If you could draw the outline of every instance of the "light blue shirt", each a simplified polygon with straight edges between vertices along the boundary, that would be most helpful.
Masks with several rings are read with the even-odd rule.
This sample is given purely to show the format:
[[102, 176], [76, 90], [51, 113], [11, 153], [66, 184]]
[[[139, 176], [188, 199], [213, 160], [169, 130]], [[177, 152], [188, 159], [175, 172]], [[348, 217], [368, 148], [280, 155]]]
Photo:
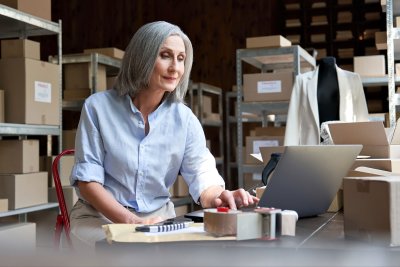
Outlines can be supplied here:
[[[224, 181], [217, 171], [215, 159], [207, 148], [203, 129], [197, 118], [188, 107], [181, 103], [173, 103], [169, 101], [165, 101], [153, 112], [148, 117], [150, 129], [146, 137], [144, 121], [140, 111], [136, 108], [128, 95], [120, 96], [114, 89], [94, 94], [87, 98], [83, 107], [76, 137], [75, 148], [75, 162], [70, 179], [72, 185], [76, 185], [76, 181], [97, 182], [103, 185], [115, 198], [122, 205], [131, 207], [140, 212], [151, 212], [163, 206], [170, 198], [169, 189], [173, 184], [180, 172], [189, 187], [189, 191], [194, 201], [198, 202], [201, 192], [211, 185], [219, 185], [224, 186]], [[77, 195], [83, 199], [77, 187]]]

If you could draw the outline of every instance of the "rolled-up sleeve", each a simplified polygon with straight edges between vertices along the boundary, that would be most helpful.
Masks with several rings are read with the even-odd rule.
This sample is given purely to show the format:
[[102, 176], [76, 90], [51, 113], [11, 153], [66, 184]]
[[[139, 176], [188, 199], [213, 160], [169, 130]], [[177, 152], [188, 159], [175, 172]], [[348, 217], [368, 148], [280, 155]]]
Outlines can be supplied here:
[[186, 142], [185, 151], [181, 168], [181, 173], [189, 187], [189, 191], [193, 199], [198, 203], [201, 193], [208, 187], [215, 185], [225, 186], [225, 182], [218, 172], [215, 159], [206, 146], [206, 142], [203, 129], [197, 118], [193, 115], [192, 119], [189, 120], [187, 129], [188, 131]]
[[91, 108], [91, 103], [87, 101], [83, 107], [77, 133], [75, 144], [75, 163], [71, 173], [70, 179], [71, 185], [76, 185], [76, 181], [81, 181], [90, 182], [94, 181], [104, 185], [104, 169], [103, 165], [104, 155], [104, 146], [99, 131], [98, 116], [94, 109]]

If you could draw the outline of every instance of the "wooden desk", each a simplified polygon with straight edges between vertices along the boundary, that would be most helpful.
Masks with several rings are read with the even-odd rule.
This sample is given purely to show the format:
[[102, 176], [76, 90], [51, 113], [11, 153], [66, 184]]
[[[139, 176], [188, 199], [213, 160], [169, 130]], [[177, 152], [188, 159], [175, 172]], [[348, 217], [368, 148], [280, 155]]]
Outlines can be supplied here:
[[398, 266], [400, 262], [400, 248], [381, 247], [352, 240], [348, 240], [344, 238], [342, 213], [327, 213], [317, 217], [300, 219], [297, 224], [295, 237], [284, 236], [274, 241], [255, 240], [239, 241], [213, 241], [158, 243], [120, 243], [116, 242], [109, 244], [104, 241], [98, 242], [96, 246], [97, 253], [111, 257], [117, 260], [121, 263], [130, 262], [134, 265], [159, 266]]

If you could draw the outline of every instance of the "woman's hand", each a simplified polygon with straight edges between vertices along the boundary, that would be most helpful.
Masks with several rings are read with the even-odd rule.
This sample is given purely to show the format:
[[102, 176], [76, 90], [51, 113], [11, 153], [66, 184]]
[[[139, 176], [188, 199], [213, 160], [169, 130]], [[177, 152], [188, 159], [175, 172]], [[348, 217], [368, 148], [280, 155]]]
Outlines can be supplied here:
[[241, 188], [233, 191], [226, 190], [222, 191], [220, 195], [215, 199], [214, 200], [213, 206], [218, 207], [228, 207], [235, 210], [238, 208], [244, 207], [256, 204], [259, 202], [259, 199], [253, 196], [248, 192]]
[[228, 190], [224, 190], [221, 186], [211, 186], [204, 190], [200, 197], [200, 201], [203, 208], [228, 207], [231, 209], [235, 209], [248, 206], [257, 204], [259, 201], [259, 199], [253, 196], [248, 192], [241, 188], [233, 191]]

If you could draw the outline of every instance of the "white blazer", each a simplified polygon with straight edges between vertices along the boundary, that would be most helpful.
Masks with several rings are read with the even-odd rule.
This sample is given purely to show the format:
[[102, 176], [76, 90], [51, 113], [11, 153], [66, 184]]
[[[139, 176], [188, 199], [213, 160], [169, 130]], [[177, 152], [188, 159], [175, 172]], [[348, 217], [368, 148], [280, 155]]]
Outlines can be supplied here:
[[[296, 76], [290, 100], [287, 118], [284, 145], [315, 145], [320, 143], [320, 130], [318, 106], [317, 93], [317, 87], [319, 66], [313, 71], [304, 73]], [[350, 122], [361, 121], [368, 121], [368, 111], [364, 92], [360, 76], [356, 73], [343, 70], [336, 66], [338, 80], [340, 99], [340, 108], [339, 115], [340, 121]]]

